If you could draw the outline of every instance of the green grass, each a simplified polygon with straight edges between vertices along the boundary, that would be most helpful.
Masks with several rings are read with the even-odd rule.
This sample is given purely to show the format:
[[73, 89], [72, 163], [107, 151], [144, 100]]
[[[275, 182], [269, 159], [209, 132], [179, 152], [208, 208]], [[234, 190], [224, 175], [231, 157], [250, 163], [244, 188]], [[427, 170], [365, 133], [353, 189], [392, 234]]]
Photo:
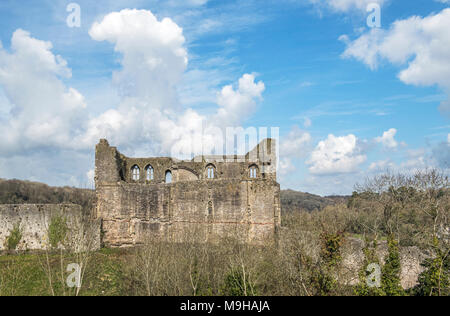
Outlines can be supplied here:
[[[52, 294], [47, 275], [45, 271], [46, 265], [46, 257], [44, 253], [38, 254], [23, 253], [14, 255], [8, 254], [0, 255], [0, 296], [50, 296]], [[88, 266], [81, 290], [79, 295], [84, 296], [101, 296], [128, 295], [131, 291], [127, 288], [126, 276], [123, 271], [128, 258], [127, 251], [118, 249], [103, 249], [94, 253]], [[61, 256], [57, 253], [53, 253], [49, 257], [53, 282], [53, 289], [56, 295], [67, 295], [70, 289], [67, 287], [63, 289], [61, 281]], [[65, 271], [69, 263], [76, 262], [70, 256], [63, 254], [64, 259], [63, 264], [64, 269], [63, 274], [64, 280], [69, 276], [70, 272]]]

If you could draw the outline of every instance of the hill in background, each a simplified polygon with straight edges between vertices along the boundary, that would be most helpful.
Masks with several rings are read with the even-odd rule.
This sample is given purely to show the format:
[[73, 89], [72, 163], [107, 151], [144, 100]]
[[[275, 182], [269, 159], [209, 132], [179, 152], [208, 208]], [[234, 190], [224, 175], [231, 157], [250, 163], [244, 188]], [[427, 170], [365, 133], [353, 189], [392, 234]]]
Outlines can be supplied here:
[[0, 179], [0, 204], [50, 204], [71, 203], [80, 205], [84, 208], [89, 207], [94, 199], [95, 195], [93, 190], [68, 187], [51, 187], [42, 183], [18, 180], [8, 180]]
[[344, 196], [334, 196], [322, 197], [317, 195], [290, 190], [281, 190], [281, 199], [282, 211], [287, 213], [289, 212], [308, 211], [310, 212], [320, 210], [327, 206], [347, 201], [348, 197]]
[[[84, 208], [89, 206], [95, 198], [94, 190], [81, 189], [70, 187], [51, 187], [42, 183], [18, 180], [8, 180], [0, 179], [0, 204], [48, 204], [71, 203], [80, 205]], [[281, 203], [283, 212], [313, 211], [320, 210], [329, 205], [333, 205], [340, 202], [345, 202], [348, 197], [337, 196], [323, 197], [316, 195], [290, 190], [281, 190]]]

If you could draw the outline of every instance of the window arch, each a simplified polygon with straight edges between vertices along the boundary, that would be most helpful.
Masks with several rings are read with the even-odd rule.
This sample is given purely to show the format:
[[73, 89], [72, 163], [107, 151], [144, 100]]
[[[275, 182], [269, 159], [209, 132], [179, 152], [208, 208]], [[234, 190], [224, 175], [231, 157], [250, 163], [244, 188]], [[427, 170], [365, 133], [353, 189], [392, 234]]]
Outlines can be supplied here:
[[207, 179], [212, 179], [216, 178], [216, 173], [215, 166], [211, 164], [206, 167], [206, 175]]
[[172, 173], [169, 169], [167, 172], [166, 170], [165, 179], [165, 183], [172, 183]]
[[249, 177], [252, 179], [256, 179], [258, 175], [258, 167], [256, 165], [252, 165], [251, 167], [250, 165], [249, 172]]
[[136, 165], [134, 165], [131, 170], [132, 172], [132, 180], [135, 181], [139, 181], [140, 179], [140, 168]]
[[154, 170], [152, 166], [150, 165], [149, 164], [146, 168], [146, 179], [147, 181], [151, 181], [154, 180]]

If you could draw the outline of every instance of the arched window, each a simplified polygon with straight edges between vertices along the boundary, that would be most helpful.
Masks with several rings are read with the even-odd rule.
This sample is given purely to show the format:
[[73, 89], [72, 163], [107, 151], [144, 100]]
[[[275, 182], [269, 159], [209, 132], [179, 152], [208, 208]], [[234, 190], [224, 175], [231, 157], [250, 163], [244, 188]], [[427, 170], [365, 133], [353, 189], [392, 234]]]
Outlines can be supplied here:
[[172, 175], [171, 171], [166, 171], [165, 178], [165, 182], [167, 183], [171, 183], [172, 181]]
[[214, 179], [215, 177], [215, 169], [213, 165], [209, 165], [206, 170], [207, 174], [207, 178], [210, 179]]
[[256, 179], [257, 177], [257, 172], [258, 170], [256, 166], [251, 166], [249, 169], [249, 177], [252, 179]]
[[147, 181], [151, 181], [154, 180], [154, 170], [152, 166], [150, 165], [146, 167], [146, 179]]
[[132, 167], [132, 180], [134, 181], [138, 181], [140, 178], [140, 168], [136, 165]]

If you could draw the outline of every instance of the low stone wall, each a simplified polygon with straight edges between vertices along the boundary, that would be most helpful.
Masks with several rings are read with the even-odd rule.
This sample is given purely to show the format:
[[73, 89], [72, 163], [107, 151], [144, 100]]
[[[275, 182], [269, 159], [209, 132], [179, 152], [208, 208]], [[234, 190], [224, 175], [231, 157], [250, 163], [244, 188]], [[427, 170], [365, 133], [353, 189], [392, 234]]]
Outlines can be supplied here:
[[[98, 249], [100, 246], [100, 221], [91, 221], [85, 222], [82, 215], [82, 210], [81, 206], [72, 204], [21, 204], [19, 205], [0, 205], [0, 250], [6, 250], [6, 242], [15, 226], [19, 224], [21, 229], [22, 237], [16, 249], [20, 251], [29, 250], [44, 250], [48, 245], [48, 228], [53, 217], [63, 215], [67, 221], [68, 227], [71, 232], [70, 242], [74, 242], [75, 238], [79, 238], [82, 244], [88, 242], [91, 249]], [[88, 238], [91, 240], [86, 240], [85, 233], [89, 233]]]
[[[359, 284], [359, 273], [365, 258], [363, 251], [364, 245], [364, 241], [354, 238], [349, 238], [343, 248], [343, 273], [346, 284], [353, 285]], [[401, 284], [404, 289], [408, 289], [417, 285], [419, 275], [423, 270], [421, 263], [427, 257], [416, 247], [401, 247], [400, 250], [401, 272]], [[382, 264], [384, 264], [384, 259], [388, 253], [388, 249], [386, 241], [381, 241], [376, 252], [377, 256]]]

